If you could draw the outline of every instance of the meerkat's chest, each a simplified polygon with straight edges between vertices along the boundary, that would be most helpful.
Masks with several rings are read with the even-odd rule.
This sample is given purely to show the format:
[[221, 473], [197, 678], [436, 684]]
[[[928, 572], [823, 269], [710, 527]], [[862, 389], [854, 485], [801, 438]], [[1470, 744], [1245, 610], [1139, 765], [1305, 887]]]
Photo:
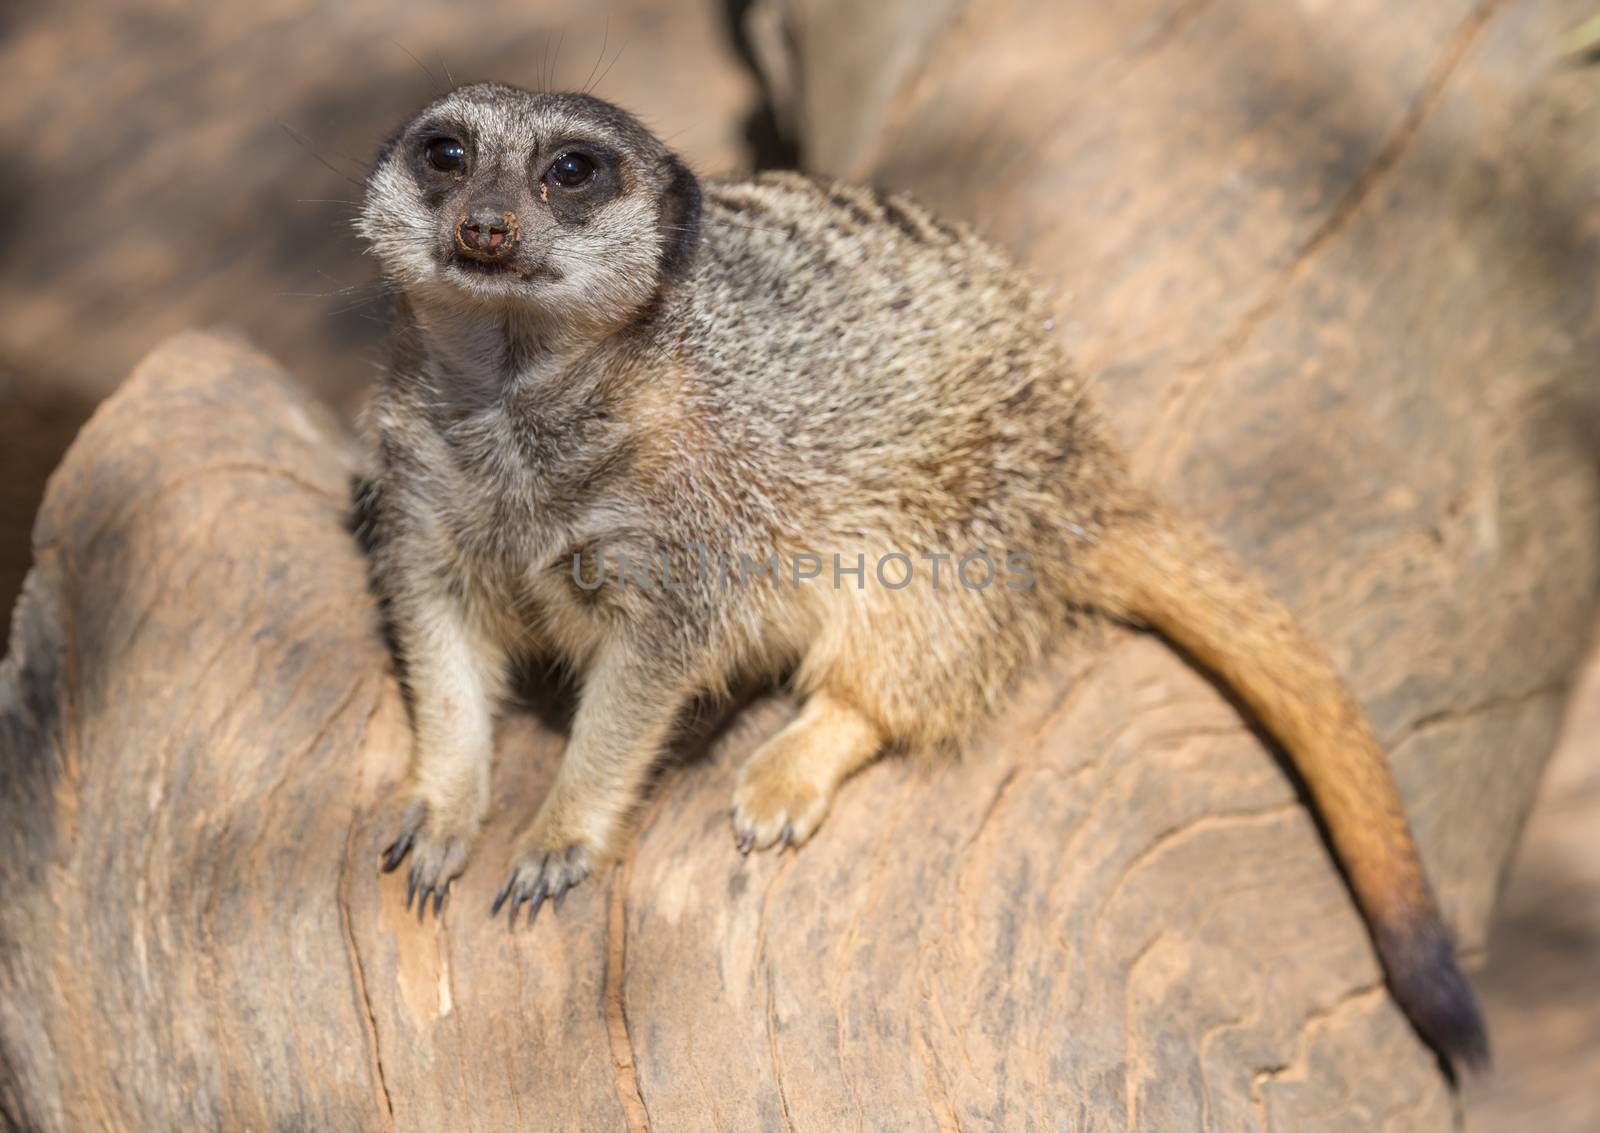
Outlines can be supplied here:
[[576, 661], [590, 651], [605, 625], [604, 602], [586, 582], [584, 561], [625, 562], [643, 561], [668, 534], [627, 475], [600, 475], [590, 460], [516, 460], [509, 453], [497, 460], [462, 460], [458, 455], [441, 462], [441, 474], [431, 477], [428, 505], [454, 568], [462, 572], [485, 605], [491, 606]]

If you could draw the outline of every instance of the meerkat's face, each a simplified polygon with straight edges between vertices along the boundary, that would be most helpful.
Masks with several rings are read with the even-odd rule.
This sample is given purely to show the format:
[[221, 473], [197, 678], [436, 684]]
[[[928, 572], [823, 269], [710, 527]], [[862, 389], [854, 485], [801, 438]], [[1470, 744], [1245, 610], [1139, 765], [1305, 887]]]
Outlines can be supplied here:
[[414, 295], [521, 305], [552, 320], [612, 322], [626, 317], [648, 302], [662, 283], [684, 272], [694, 251], [699, 211], [699, 186], [685, 165], [630, 115], [588, 95], [532, 93], [496, 83], [459, 88], [424, 109], [385, 145], [370, 176], [358, 227], [393, 282]]

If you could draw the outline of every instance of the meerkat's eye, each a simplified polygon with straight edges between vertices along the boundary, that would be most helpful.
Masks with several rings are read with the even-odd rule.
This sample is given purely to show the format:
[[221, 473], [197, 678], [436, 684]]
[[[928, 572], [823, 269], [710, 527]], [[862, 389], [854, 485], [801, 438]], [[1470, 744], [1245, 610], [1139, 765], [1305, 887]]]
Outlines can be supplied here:
[[460, 173], [465, 169], [467, 160], [466, 150], [463, 144], [454, 138], [440, 137], [429, 142], [424, 152], [429, 165], [436, 170], [447, 173]]
[[585, 155], [577, 152], [569, 152], [558, 157], [547, 174], [547, 179], [556, 186], [566, 189], [574, 189], [583, 185], [593, 177], [595, 170], [595, 162]]

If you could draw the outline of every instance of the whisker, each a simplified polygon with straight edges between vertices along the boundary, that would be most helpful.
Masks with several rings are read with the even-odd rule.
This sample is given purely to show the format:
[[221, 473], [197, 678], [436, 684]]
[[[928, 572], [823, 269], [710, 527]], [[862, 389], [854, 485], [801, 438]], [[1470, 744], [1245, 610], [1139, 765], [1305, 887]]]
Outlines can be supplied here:
[[[786, 229], [755, 225], [713, 218], [704, 218], [699, 222], [703, 226], [714, 226], [760, 232], [785, 236], [790, 235]], [[662, 230], [673, 231], [694, 231], [694, 226], [678, 225], [658, 225]]]
[[606, 15], [600, 51], [581, 90], [585, 93], [589, 91], [590, 85], [601, 62], [604, 58], [608, 46], [609, 26], [609, 11]]
[[548, 85], [551, 89], [555, 89], [558, 70], [559, 56], [564, 43], [565, 33], [565, 27], [563, 27], [559, 34], [551, 61]]
[[[611, 61], [601, 73], [598, 79], [594, 81], [592, 89], [598, 89], [608, 75], [610, 71], [627, 47], [629, 41], [624, 41], [613, 56]], [[586, 87], [584, 93], [589, 93], [591, 88]]]
[[327, 314], [332, 317], [357, 311], [374, 303], [381, 299], [386, 297], [386, 294], [379, 294], [350, 305], [336, 309]]
[[415, 63], [422, 70], [436, 90], [442, 90], [439, 80], [421, 59], [406, 47], [394, 36], [389, 35], [389, 40]]
[[282, 291], [274, 293], [274, 298], [347, 298], [373, 288], [375, 293], [369, 298], [377, 298], [397, 292], [399, 288], [386, 280], [377, 280], [369, 283], [348, 285], [331, 291]]
[[316, 160], [331, 172], [344, 179], [357, 188], [364, 188], [363, 184], [344, 171], [340, 170], [333, 165], [316, 150], [310, 139], [296, 130], [286, 122], [280, 122], [280, 126], [290, 138], [300, 145]]

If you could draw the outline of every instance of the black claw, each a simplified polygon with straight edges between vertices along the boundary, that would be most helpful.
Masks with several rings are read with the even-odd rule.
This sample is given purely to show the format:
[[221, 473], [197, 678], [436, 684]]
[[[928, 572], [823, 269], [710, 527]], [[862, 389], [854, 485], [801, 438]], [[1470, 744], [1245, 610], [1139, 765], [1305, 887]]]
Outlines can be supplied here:
[[428, 894], [433, 887], [432, 884], [426, 884], [421, 887], [419, 900], [417, 904], [417, 920], [420, 925], [424, 922], [428, 899]]
[[789, 847], [793, 838], [793, 829], [791, 823], [786, 823], [779, 837], [776, 847], [777, 850], [781, 852]]
[[506, 899], [510, 893], [515, 877], [513, 872], [507, 879], [495, 897], [491, 910], [491, 917], [497, 916]]
[[398, 837], [384, 852], [382, 866], [383, 872], [393, 872], [404, 858], [413, 844], [415, 832], [406, 832]]
[[407, 891], [405, 907], [408, 912], [410, 910], [419, 882], [419, 871], [418, 867], [415, 863], [410, 870]]
[[534, 922], [546, 898], [548, 891], [548, 883], [546, 878], [542, 876], [529, 899], [530, 903], [527, 923], [531, 926]]
[[448, 882], [446, 882], [438, 887], [435, 891], [433, 907], [433, 911], [436, 921], [440, 917]]
[[574, 883], [570, 881], [564, 874], [557, 887], [552, 894], [551, 901], [554, 912], [559, 912], [565, 896]]
[[514, 929], [521, 904], [527, 899], [528, 889], [526, 882], [521, 882], [517, 886], [511, 900], [509, 914], [509, 923]]
[[755, 834], [753, 828], [744, 832], [738, 842], [737, 847], [740, 853], [747, 856], [754, 844]]

